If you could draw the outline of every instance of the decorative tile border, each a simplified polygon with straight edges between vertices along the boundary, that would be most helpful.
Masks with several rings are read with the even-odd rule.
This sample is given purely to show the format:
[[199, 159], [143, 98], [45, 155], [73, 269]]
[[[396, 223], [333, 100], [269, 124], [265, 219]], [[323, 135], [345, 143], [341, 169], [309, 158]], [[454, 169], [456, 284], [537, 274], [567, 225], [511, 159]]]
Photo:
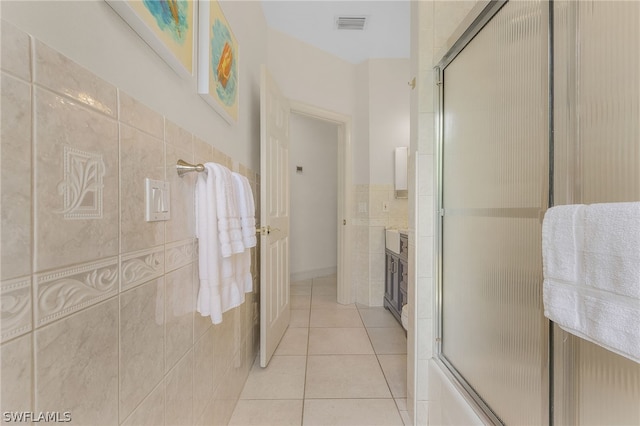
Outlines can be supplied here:
[[118, 288], [118, 257], [113, 257], [97, 262], [93, 262], [36, 275], [36, 326], [41, 326], [95, 304], [117, 294]]
[[31, 290], [31, 277], [27, 276], [1, 282], [0, 291], [1, 319], [1, 340], [2, 342], [26, 333], [32, 330], [31, 313], [32, 313]]
[[166, 272], [172, 271], [188, 264], [194, 261], [196, 255], [196, 251], [194, 248], [194, 239], [190, 239], [168, 244], [166, 247]]
[[123, 291], [163, 275], [165, 267], [165, 255], [163, 246], [130, 253], [121, 256], [121, 290]]

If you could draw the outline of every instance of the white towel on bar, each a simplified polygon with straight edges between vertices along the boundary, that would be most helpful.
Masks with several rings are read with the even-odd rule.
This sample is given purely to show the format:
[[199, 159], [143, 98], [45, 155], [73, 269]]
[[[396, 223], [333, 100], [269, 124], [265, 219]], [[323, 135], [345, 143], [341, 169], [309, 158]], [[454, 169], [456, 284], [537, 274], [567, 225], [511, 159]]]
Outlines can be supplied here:
[[256, 246], [257, 241], [256, 237], [255, 218], [255, 204], [253, 198], [253, 193], [247, 178], [236, 173], [232, 173], [236, 191], [236, 197], [238, 201], [238, 208], [241, 220], [241, 224], [243, 243], [245, 247], [245, 251], [237, 256], [236, 262], [237, 276], [237, 283], [241, 293], [251, 292], [253, 289], [253, 278], [251, 272], [251, 253], [250, 248]]
[[545, 316], [567, 331], [640, 363], [640, 202], [634, 203], [621, 203], [559, 206], [547, 210], [543, 225], [543, 260], [544, 280], [543, 295]]
[[229, 257], [234, 254], [244, 252], [244, 247], [242, 240], [242, 236], [240, 219], [234, 185], [231, 171], [227, 168], [219, 164], [213, 163], [206, 163], [205, 166], [210, 166], [215, 174], [216, 182], [216, 201], [218, 221], [218, 228], [222, 257]]
[[256, 246], [257, 242], [255, 224], [256, 226], [255, 213], [255, 206], [252, 189], [247, 178], [235, 172], [232, 175], [234, 180], [236, 196], [238, 203], [238, 207], [241, 223], [241, 228], [244, 247], [248, 248]]
[[211, 316], [212, 323], [217, 324], [222, 321], [222, 307], [219, 290], [220, 280], [220, 265], [218, 221], [217, 216], [215, 174], [209, 162], [205, 167], [206, 173], [199, 173], [196, 185], [195, 197], [196, 205], [196, 235], [198, 239], [199, 255], [199, 278], [200, 284], [197, 302], [197, 311], [204, 316]]

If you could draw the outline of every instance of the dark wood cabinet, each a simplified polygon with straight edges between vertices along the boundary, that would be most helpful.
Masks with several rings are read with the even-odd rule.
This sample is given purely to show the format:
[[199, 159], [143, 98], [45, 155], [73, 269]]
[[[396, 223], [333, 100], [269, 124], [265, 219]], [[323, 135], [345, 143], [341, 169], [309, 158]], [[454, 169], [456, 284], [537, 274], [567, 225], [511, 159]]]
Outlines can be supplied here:
[[408, 267], [408, 237], [404, 234], [400, 234], [400, 254], [387, 249], [385, 253], [386, 272], [385, 281], [385, 288], [384, 305], [393, 315], [401, 323], [401, 314], [403, 305], [407, 303]]

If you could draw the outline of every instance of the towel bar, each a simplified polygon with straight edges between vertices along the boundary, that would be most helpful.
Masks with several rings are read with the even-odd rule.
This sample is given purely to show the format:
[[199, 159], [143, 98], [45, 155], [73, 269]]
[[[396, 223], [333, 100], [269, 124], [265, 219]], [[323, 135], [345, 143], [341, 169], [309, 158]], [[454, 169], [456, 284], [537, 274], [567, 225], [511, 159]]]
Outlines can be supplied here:
[[194, 165], [186, 162], [181, 159], [179, 159], [176, 166], [178, 175], [182, 177], [187, 173], [195, 171], [198, 172], [203, 172], [205, 169], [203, 164], [198, 164]]

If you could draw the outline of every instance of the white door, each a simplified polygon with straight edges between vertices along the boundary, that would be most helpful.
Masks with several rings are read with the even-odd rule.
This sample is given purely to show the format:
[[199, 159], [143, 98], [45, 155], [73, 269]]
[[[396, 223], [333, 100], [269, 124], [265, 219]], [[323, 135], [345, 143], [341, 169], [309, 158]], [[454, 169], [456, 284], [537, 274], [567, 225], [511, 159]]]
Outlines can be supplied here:
[[279, 89], [263, 64], [261, 71], [261, 206], [260, 218], [262, 228], [260, 247], [260, 262], [261, 266], [260, 283], [261, 314], [260, 331], [260, 366], [266, 367], [289, 324], [290, 317], [289, 290], [289, 209], [290, 205], [289, 194], [289, 122], [290, 108], [288, 100], [282, 96]]

